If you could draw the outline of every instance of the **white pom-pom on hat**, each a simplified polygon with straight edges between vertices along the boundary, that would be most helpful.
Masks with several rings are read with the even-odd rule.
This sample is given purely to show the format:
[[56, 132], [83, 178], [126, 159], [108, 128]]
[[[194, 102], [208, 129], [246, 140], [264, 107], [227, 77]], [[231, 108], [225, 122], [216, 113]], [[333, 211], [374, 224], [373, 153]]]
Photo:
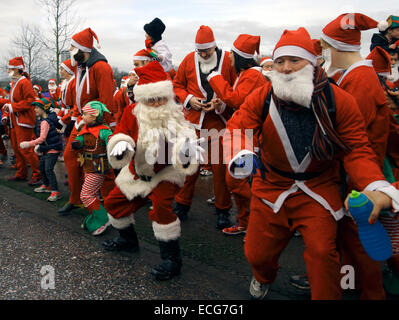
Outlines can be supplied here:
[[378, 24], [378, 29], [383, 32], [387, 30], [389, 26], [389, 25], [388, 21], [384, 20], [382, 22], [381, 20]]

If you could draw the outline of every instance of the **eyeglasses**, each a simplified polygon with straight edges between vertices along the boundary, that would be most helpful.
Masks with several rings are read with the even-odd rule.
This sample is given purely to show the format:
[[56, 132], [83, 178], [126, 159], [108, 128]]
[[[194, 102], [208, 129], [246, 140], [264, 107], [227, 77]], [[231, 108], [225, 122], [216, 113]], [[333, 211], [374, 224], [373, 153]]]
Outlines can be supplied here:
[[195, 49], [195, 51], [199, 54], [203, 53], [208, 54], [210, 54], [213, 48], [210, 48], [206, 49]]
[[166, 97], [156, 97], [152, 98], [149, 98], [144, 100], [144, 104], [151, 105], [158, 104], [162, 105], [160, 104], [165, 104], [165, 102], [169, 99]]

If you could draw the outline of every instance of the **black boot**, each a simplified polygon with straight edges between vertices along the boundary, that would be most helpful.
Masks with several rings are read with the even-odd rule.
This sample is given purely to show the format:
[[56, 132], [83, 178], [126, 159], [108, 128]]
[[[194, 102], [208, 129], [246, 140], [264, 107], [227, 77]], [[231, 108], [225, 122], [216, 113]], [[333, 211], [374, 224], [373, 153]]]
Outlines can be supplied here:
[[134, 228], [134, 224], [130, 224], [127, 228], [119, 230], [120, 237], [117, 237], [111, 240], [107, 240], [102, 243], [105, 250], [112, 251], [120, 251], [137, 252], [139, 249], [139, 245], [137, 235]]
[[223, 210], [216, 208], [216, 212], [218, 216], [217, 221], [216, 228], [220, 230], [231, 226], [231, 223], [229, 219], [229, 211], [227, 210]]
[[176, 202], [176, 204], [174, 208], [173, 207], [173, 212], [178, 216], [180, 221], [185, 221], [187, 218], [188, 213], [190, 209], [190, 206], [186, 205]]
[[174, 240], [166, 242], [159, 241], [160, 252], [162, 261], [158, 266], [152, 269], [151, 273], [154, 275], [156, 280], [168, 280], [180, 274], [181, 267], [182, 265], [182, 261], [179, 244], [179, 240]]

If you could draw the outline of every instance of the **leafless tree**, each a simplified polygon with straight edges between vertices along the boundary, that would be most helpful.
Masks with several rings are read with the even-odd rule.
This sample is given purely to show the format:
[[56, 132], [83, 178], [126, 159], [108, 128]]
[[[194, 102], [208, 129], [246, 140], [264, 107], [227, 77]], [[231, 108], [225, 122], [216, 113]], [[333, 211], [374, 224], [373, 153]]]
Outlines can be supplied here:
[[18, 32], [15, 36], [12, 41], [12, 46], [16, 55], [22, 56], [24, 60], [26, 70], [32, 79], [39, 79], [44, 77], [48, 75], [49, 71], [49, 65], [48, 60], [46, 57], [46, 49], [43, 44], [42, 38], [42, 34], [39, 27], [32, 25], [22, 24]]
[[58, 70], [61, 63], [60, 58], [61, 54], [69, 49], [70, 40], [80, 23], [79, 19], [77, 16], [77, 12], [74, 8], [75, 0], [37, 0], [43, 6], [47, 13], [50, 33], [43, 43], [52, 54], [51, 62], [53, 66], [53, 72], [55, 72], [58, 82], [60, 78]]

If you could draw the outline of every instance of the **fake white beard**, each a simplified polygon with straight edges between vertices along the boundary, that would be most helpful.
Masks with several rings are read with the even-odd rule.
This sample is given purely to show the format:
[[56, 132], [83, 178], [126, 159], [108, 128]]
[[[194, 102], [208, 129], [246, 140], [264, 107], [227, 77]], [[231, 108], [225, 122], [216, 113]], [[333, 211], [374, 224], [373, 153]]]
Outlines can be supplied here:
[[287, 74], [280, 73], [274, 70], [269, 74], [274, 92], [278, 98], [284, 101], [289, 102], [293, 102], [299, 105], [306, 107], [310, 107], [310, 105], [314, 89], [313, 79], [314, 77], [314, 67], [309, 64], [303, 68], [295, 73]]
[[71, 65], [74, 67], [78, 64], [77, 63], [74, 57], [78, 52], [79, 50], [80, 49], [76, 48], [71, 51], [70, 52]]
[[208, 74], [212, 69], [216, 67], [217, 63], [217, 57], [216, 50], [209, 59], [204, 59], [197, 53], [199, 63], [201, 71], [206, 74]]
[[177, 104], [173, 99], [170, 99], [167, 104], [157, 107], [148, 107], [139, 101], [133, 111], [137, 119], [139, 129], [137, 143], [137, 148], [135, 156], [135, 167], [138, 174], [150, 175], [153, 174], [153, 168], [148, 164], [155, 163], [159, 153], [165, 145], [165, 142], [175, 143], [178, 138], [182, 136], [190, 136], [184, 132], [190, 128], [189, 123], [185, 120], [181, 105]]
[[56, 85], [49, 85], [48, 88], [51, 92], [52, 93], [54, 93], [56, 91], [57, 87]]
[[270, 79], [270, 74], [274, 71], [272, 70], [262, 70], [262, 74], [269, 79]]
[[16, 72], [12, 71], [8, 73], [8, 75], [11, 81], [15, 81], [17, 78], [15, 75], [15, 73]]

